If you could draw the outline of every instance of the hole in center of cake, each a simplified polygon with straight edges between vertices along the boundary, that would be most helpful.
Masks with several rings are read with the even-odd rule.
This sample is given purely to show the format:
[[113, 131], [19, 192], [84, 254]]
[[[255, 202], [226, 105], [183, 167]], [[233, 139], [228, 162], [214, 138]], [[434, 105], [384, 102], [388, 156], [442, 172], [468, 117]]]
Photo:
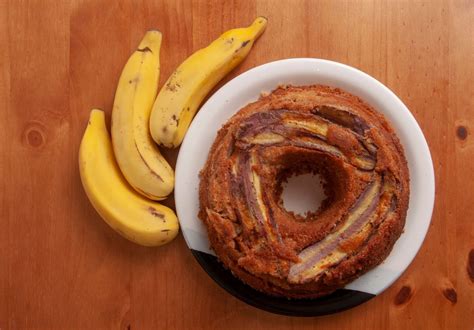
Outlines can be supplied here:
[[305, 216], [310, 213], [316, 213], [321, 207], [323, 201], [327, 199], [323, 184], [324, 184], [324, 179], [321, 175], [313, 173], [304, 173], [306, 174], [292, 175], [286, 181], [282, 183], [282, 192], [281, 196], [284, 208], [288, 211], [303, 216]]

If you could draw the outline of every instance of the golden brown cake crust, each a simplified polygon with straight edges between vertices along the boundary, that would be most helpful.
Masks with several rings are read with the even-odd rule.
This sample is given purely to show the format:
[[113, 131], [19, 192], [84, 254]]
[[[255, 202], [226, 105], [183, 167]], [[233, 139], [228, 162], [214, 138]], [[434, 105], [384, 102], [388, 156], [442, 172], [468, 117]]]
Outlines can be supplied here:
[[[244, 282], [256, 289], [269, 294], [294, 298], [320, 297], [340, 288], [382, 262], [388, 255], [403, 229], [409, 200], [409, 173], [402, 147], [392, 128], [385, 118], [360, 99], [339, 89], [318, 85], [300, 87], [288, 86], [280, 88], [241, 109], [220, 130], [210, 151], [206, 165], [201, 171], [199, 216], [206, 226], [211, 246], [224, 266]], [[326, 180], [324, 185], [327, 198], [317, 212], [308, 214], [304, 217], [285, 210], [281, 198], [282, 184], [289, 176], [306, 172], [318, 173]]]

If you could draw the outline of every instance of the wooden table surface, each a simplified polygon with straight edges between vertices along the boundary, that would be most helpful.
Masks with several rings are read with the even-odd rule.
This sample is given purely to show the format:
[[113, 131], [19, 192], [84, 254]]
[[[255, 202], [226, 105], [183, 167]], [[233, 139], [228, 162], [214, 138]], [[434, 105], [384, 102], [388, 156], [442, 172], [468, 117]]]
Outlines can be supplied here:
[[[249, 1], [117, 1], [8, 1], [0, 0], [0, 231], [0, 329], [41, 328], [213, 329], [234, 328], [415, 329], [474, 329], [474, 194], [470, 189], [474, 187], [474, 88], [474, 1], [305, 1], [301, 0]], [[419, 123], [429, 143], [435, 168], [437, 187], [434, 215], [426, 240], [414, 261], [400, 279], [381, 295], [358, 307], [335, 315], [316, 318], [297, 318], [274, 315], [248, 306], [228, 294], [209, 278], [193, 258], [181, 235], [170, 244], [160, 248], [142, 248], [122, 239], [101, 220], [89, 202], [80, 183], [77, 154], [90, 109], [96, 107], [105, 108], [109, 119], [115, 87], [123, 65], [147, 29], [156, 28], [163, 32], [162, 61], [162, 82], [192, 52], [206, 45], [224, 30], [249, 24], [258, 14], [269, 18], [268, 27], [246, 60], [227, 79], [260, 64], [289, 57], [317, 57], [343, 62], [361, 69], [387, 85], [404, 101]], [[176, 150], [165, 153], [174, 165]]]

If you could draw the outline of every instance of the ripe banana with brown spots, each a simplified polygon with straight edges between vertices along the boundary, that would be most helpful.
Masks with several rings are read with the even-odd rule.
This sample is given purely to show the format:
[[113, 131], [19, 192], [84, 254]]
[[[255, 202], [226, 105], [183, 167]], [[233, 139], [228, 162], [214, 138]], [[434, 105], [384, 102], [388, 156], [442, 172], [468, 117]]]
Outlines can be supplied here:
[[148, 31], [136, 50], [131, 56], [125, 66], [120, 77], [113, 106], [111, 131], [113, 147], [117, 162], [125, 178], [134, 189], [143, 195], [154, 200], [160, 200], [165, 198], [172, 192], [174, 185], [174, 171], [161, 154], [157, 146], [150, 135], [149, 126], [150, 113], [157, 93], [160, 69], [160, 62], [159, 58], [162, 36], [159, 31]]
[[229, 30], [223, 34], [207, 47], [197, 51], [184, 61], [169, 78], [162, 88], [155, 101], [150, 119], [150, 131], [153, 138], [160, 145], [171, 148], [176, 147], [180, 145], [189, 126], [202, 101], [215, 85], [247, 56], [254, 42], [263, 32], [267, 23], [267, 19], [259, 16], [249, 27]]
[[146, 246], [159, 246], [167, 243], [175, 238], [179, 230], [178, 220], [173, 210], [158, 203], [150, 200], [139, 194], [129, 186], [116, 163], [112, 146], [107, 130], [103, 111], [97, 110], [92, 110], [88, 124], [82, 140], [79, 152], [79, 165], [82, 184], [91, 203], [107, 224], [124, 237], [138, 244]]

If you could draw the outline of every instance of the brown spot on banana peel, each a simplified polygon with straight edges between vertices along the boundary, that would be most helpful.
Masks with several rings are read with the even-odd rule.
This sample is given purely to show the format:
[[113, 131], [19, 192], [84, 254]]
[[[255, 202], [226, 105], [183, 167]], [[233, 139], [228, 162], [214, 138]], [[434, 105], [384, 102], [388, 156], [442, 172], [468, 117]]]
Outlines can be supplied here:
[[179, 124], [179, 120], [176, 115], [173, 115], [172, 118], [173, 122], [174, 120], [176, 124], [176, 128]]
[[150, 214], [163, 220], [165, 220], [165, 218], [164, 214], [161, 213], [157, 211], [154, 207], [150, 206], [148, 209], [148, 210], [150, 213]]
[[171, 92], [177, 92], [180, 87], [181, 89], [181, 85], [180, 84], [175, 82], [170, 81], [166, 84], [165, 88]]
[[157, 178], [162, 182], [164, 182], [163, 178], [155, 172], [152, 169], [144, 158], [140, 151], [136, 142], [135, 140], [134, 142], [137, 152], [145, 165], [149, 170], [151, 174]]
[[[138, 83], [140, 79], [139, 76], [137, 76], [133, 79], [129, 80], [129, 84], [136, 83]], [[135, 92], [136, 90], [136, 85], [135, 87]]]
[[148, 52], [153, 53], [151, 49], [148, 47], [144, 47], [146, 48], [140, 48], [142, 49], [138, 48], [137, 51], [140, 52]]
[[244, 47], [252, 41], [250, 40], [245, 40], [247, 41], [243, 41], [237, 49], [235, 49], [234, 54], [238, 53], [241, 49], [246, 48]]

